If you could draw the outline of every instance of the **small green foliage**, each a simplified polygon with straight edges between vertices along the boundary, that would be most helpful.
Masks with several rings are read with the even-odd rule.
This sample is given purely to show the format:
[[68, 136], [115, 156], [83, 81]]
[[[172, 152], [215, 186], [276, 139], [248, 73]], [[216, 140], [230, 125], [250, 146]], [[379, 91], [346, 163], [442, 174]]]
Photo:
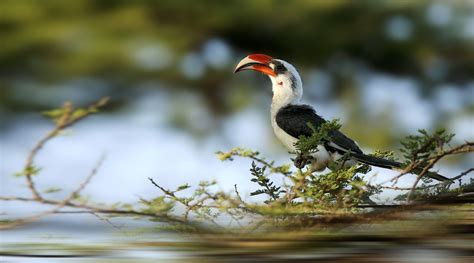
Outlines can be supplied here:
[[308, 122], [308, 126], [313, 130], [313, 135], [308, 137], [304, 136], [300, 136], [298, 141], [295, 145], [298, 154], [303, 155], [317, 151], [318, 145], [322, 145], [329, 141], [331, 133], [332, 132], [339, 130], [341, 126], [337, 119], [329, 122], [326, 122], [316, 128], [309, 123]]
[[[183, 184], [171, 189], [164, 188], [150, 178], [151, 183], [157, 187], [161, 194], [149, 200], [141, 198], [139, 204], [117, 203], [110, 205], [97, 203], [91, 206], [89, 197], [80, 196], [80, 191], [72, 192], [70, 198], [61, 202], [43, 198], [37, 193], [33, 200], [49, 204], [53, 203], [87, 209], [116, 216], [129, 215], [140, 217], [147, 216], [153, 221], [171, 223], [162, 226], [168, 230], [200, 233], [199, 231], [206, 233], [230, 230], [221, 225], [222, 218], [228, 218], [239, 225], [252, 224], [251, 232], [262, 226], [302, 227], [318, 225], [318, 220], [330, 219], [331, 216], [344, 214], [355, 218], [357, 213], [363, 213], [366, 207], [375, 208], [374, 195], [381, 193], [382, 189], [408, 190], [394, 186], [370, 185], [363, 177], [372, 170], [369, 165], [361, 164], [345, 168], [345, 162], [352, 157], [349, 152], [336, 162], [330, 164], [330, 172], [315, 173], [304, 165], [292, 172], [290, 164], [276, 165], [274, 161], [267, 161], [258, 151], [242, 148], [234, 148], [227, 152], [216, 152], [218, 158], [223, 161], [232, 161], [236, 156], [252, 160], [249, 179], [260, 187], [249, 196], [265, 195], [267, 198], [261, 202], [250, 202], [241, 196], [236, 185], [234, 194], [217, 189], [217, 181], [202, 181], [195, 187]], [[448, 150], [444, 149], [454, 136], [441, 131], [431, 134], [421, 129], [418, 135], [408, 137], [402, 144], [406, 167], [411, 168], [408, 172], [427, 171], [444, 156], [474, 151], [473, 143], [469, 142]], [[92, 113], [108, 102], [106, 98], [88, 107], [74, 109], [69, 101], [61, 108], [43, 113], [54, 120], [56, 126], [34, 149], [23, 171], [15, 176], [25, 176], [29, 183], [28, 187], [35, 193], [35, 187], [30, 177], [39, 173], [40, 169], [33, 165], [33, 159], [38, 150], [42, 148], [45, 142], [61, 133], [66, 128]], [[407, 191], [394, 200], [422, 200], [439, 198], [444, 196], [457, 197], [473, 191], [474, 179], [468, 184], [459, 184], [458, 188], [450, 188], [451, 183], [474, 170], [471, 168], [450, 180], [434, 185], [431, 179], [419, 176], [423, 185], [417, 186], [419, 180]], [[307, 164], [306, 157], [317, 151], [317, 146], [327, 143], [331, 139], [331, 135], [341, 127], [335, 120], [323, 124], [317, 129], [309, 125], [313, 131], [312, 136], [300, 138], [296, 145], [296, 154], [302, 158], [302, 164]], [[391, 160], [395, 160], [393, 152], [384, 152], [376, 151], [373, 156]], [[278, 176], [283, 181], [281, 185], [276, 185], [272, 176]], [[43, 193], [53, 193], [61, 190], [53, 187], [43, 191]], [[395, 180], [408, 173], [404, 170], [399, 176], [391, 180]], [[5, 200], [23, 200], [24, 198], [5, 198]], [[13, 222], [5, 221], [8, 225]], [[209, 229], [208, 224], [214, 226]]]
[[176, 190], [174, 191], [177, 192], [182, 191], [187, 189], [191, 187], [187, 184], [183, 184], [183, 185], [178, 186]]
[[[371, 203], [370, 196], [371, 195], [376, 193], [368, 188], [367, 183], [358, 174], [358, 167], [354, 166], [349, 168], [342, 168], [323, 174], [317, 174], [308, 173], [304, 174], [304, 181], [299, 181], [302, 179], [295, 179], [295, 184], [297, 188], [293, 189], [297, 194], [295, 197], [303, 200], [304, 205], [315, 209], [342, 208], [342, 209], [354, 207], [361, 204], [367, 203]], [[298, 181], [302, 182], [298, 185]]]
[[[445, 197], [450, 195], [454, 196], [464, 192], [463, 189], [465, 187], [469, 188], [469, 184], [460, 185], [460, 188], [450, 189], [449, 184], [443, 183], [432, 185], [427, 184], [429, 183], [423, 183], [412, 192], [411, 196], [411, 200], [416, 201], [428, 200], [432, 199], [436, 199], [440, 197]], [[408, 192], [398, 195], [393, 199], [396, 201], [405, 201], [410, 193]], [[472, 188], [472, 182], [471, 185]]]
[[291, 174], [290, 167], [291, 169], [291, 165], [287, 164], [288, 165], [284, 165], [273, 167], [271, 169], [271, 173], [279, 173], [284, 175], [288, 175]]
[[443, 130], [439, 130], [433, 133], [434, 134], [429, 134], [426, 130], [418, 129], [419, 135], [411, 135], [406, 137], [401, 143], [403, 147], [400, 151], [401, 151], [405, 160], [405, 164], [413, 163], [414, 162], [419, 162], [421, 166], [425, 166], [429, 159], [441, 152], [442, 152], [445, 146], [448, 145], [454, 136], [454, 134], [450, 134]]
[[82, 118], [89, 114], [97, 112], [97, 110], [95, 108], [87, 110], [85, 109], [80, 108], [75, 110], [74, 110], [72, 114], [71, 113], [71, 118], [74, 119]]
[[146, 202], [146, 207], [142, 209], [143, 212], [148, 213], [155, 213], [157, 214], [170, 212], [173, 208], [175, 203], [174, 201], [167, 201], [165, 196], [160, 196], [158, 197]]
[[42, 113], [43, 116], [53, 119], [56, 122], [62, 115], [63, 117], [64, 112], [65, 112], [64, 108], [57, 108], [55, 109], [44, 111]]
[[[380, 192], [379, 188], [369, 186], [362, 178], [359, 174], [365, 174], [370, 171], [370, 166], [366, 165], [361, 165], [348, 168], [342, 168], [349, 157], [350, 156], [342, 157], [338, 163], [334, 163], [331, 172], [316, 175], [309, 170], [303, 171], [299, 170], [294, 173], [290, 171], [290, 165], [274, 166], [274, 162], [266, 162], [265, 159], [260, 157], [258, 152], [240, 148], [235, 148], [228, 152], [217, 152], [219, 159], [224, 160], [232, 160], [236, 156], [253, 159], [250, 170], [252, 176], [251, 181], [257, 183], [261, 188], [251, 193], [251, 196], [265, 194], [270, 198], [264, 201], [268, 205], [272, 204], [272, 210], [275, 211], [277, 205], [280, 212], [289, 209], [300, 214], [303, 211], [312, 211], [311, 213], [319, 209], [346, 209], [362, 204], [367, 204], [372, 203], [370, 196]], [[331, 133], [340, 128], [340, 125], [336, 119], [332, 121], [324, 123], [320, 127], [316, 128], [308, 124], [314, 132], [310, 137], [301, 136], [296, 144], [297, 154], [303, 156], [307, 156], [317, 151], [317, 146], [325, 143], [330, 140]], [[290, 184], [284, 186], [276, 186], [268, 177], [274, 173], [279, 173], [284, 175], [290, 180]], [[391, 156], [391, 153], [385, 153], [377, 152], [376, 156]], [[256, 162], [260, 162], [261, 166], [257, 166]], [[262, 212], [261, 207], [257, 208]]]
[[121, 205], [122, 208], [126, 210], [133, 210], [133, 205], [128, 203], [125, 203]]
[[109, 99], [108, 97], [104, 97], [97, 102], [85, 108], [74, 108], [72, 102], [68, 101], [64, 103], [63, 107], [42, 112], [43, 115], [53, 120], [59, 130], [65, 128], [90, 115], [98, 112], [99, 108], [103, 107], [108, 103]]
[[0, 220], [0, 226], [4, 225], [8, 225], [16, 222], [15, 220], [1, 219]]
[[251, 174], [253, 177], [250, 181], [257, 183], [260, 187], [261, 185], [262, 189], [259, 189], [249, 194], [252, 196], [263, 194], [267, 194], [271, 199], [264, 202], [268, 203], [272, 200], [276, 200], [280, 198], [280, 194], [285, 192], [286, 191], [280, 189], [282, 188], [280, 187], [275, 186], [273, 182], [271, 182], [267, 175], [266, 176], [265, 171], [267, 167], [263, 166], [264, 167], [258, 167], [255, 163], [255, 161], [253, 161], [250, 169]]
[[30, 176], [38, 175], [41, 170], [41, 168], [33, 166], [27, 166], [23, 171], [15, 173], [14, 175], [17, 177], [25, 176], [29, 175]]
[[291, 174], [290, 167], [292, 166], [288, 164], [277, 166], [274, 165], [274, 161], [267, 162], [265, 158], [261, 157], [259, 151], [253, 151], [248, 149], [236, 147], [227, 152], [218, 151], [216, 153], [218, 157], [221, 161], [233, 161], [235, 156], [236, 157], [249, 158], [256, 162], [261, 164], [269, 169], [269, 173], [278, 173], [287, 176]]
[[55, 187], [51, 187], [46, 189], [42, 192], [46, 194], [52, 193], [56, 193], [62, 191], [60, 188]]
[[221, 161], [227, 161], [225, 160], [232, 161], [234, 156], [245, 157], [255, 157], [259, 155], [260, 153], [257, 151], [253, 151], [248, 149], [237, 147], [232, 149], [228, 152], [217, 151], [216, 153]]
[[395, 156], [393, 151], [384, 151], [376, 150], [371, 156], [382, 158], [389, 160], [395, 161]]
[[71, 199], [79, 203], [88, 203], [90, 200], [90, 196], [86, 196], [79, 194], [77, 194]]

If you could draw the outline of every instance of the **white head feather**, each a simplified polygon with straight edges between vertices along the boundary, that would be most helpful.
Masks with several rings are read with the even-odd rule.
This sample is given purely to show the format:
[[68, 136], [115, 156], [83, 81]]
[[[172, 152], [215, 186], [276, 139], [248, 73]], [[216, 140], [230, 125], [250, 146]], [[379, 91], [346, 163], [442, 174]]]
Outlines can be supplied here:
[[[273, 96], [272, 103], [272, 107], [280, 108], [285, 106], [289, 104], [298, 103], [303, 95], [303, 86], [301, 78], [294, 66], [287, 62], [279, 59], [273, 59], [269, 66], [278, 74], [274, 76], [269, 75], [272, 85]], [[284, 69], [280, 71], [277, 67], [279, 64], [283, 65]]]

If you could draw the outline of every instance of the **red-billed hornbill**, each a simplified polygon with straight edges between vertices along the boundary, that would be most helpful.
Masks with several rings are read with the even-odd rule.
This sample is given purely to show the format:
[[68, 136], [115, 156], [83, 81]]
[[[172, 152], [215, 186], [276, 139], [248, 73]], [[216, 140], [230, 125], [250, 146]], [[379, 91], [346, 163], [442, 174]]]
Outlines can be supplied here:
[[[316, 128], [327, 121], [315, 113], [317, 112], [309, 105], [299, 104], [303, 91], [302, 81], [297, 71], [292, 65], [285, 61], [262, 54], [253, 54], [244, 58], [237, 66], [234, 72], [236, 73], [245, 70], [255, 70], [268, 75], [272, 83], [272, 87], [273, 95], [271, 107], [271, 123], [276, 137], [291, 151], [295, 151], [295, 144], [300, 136], [311, 136], [313, 132], [309, 124]], [[317, 150], [311, 157], [311, 169], [314, 171], [321, 171], [344, 156], [350, 155], [350, 159], [344, 161], [344, 165], [351, 166], [359, 162], [370, 165], [385, 168], [397, 170], [401, 169], [401, 163], [364, 154], [357, 144], [338, 130], [334, 130], [329, 133], [330, 140], [318, 146]], [[442, 181], [449, 179], [434, 172], [431, 172], [426, 174], [434, 179]]]

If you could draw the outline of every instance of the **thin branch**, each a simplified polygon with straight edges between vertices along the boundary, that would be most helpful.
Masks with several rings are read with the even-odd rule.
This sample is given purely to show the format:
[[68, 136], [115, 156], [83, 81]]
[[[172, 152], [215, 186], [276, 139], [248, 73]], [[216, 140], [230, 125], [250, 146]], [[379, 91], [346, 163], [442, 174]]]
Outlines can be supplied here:
[[438, 155], [441, 157], [432, 159], [429, 162], [418, 175], [410, 191], [407, 196], [407, 200], [405, 201], [409, 202], [416, 189], [417, 184], [418, 184], [421, 179], [435, 164], [437, 162], [444, 156], [448, 155], [446, 154], [442, 154], [444, 155]]
[[[184, 223], [182, 219], [178, 217], [174, 217], [167, 214], [156, 213], [140, 211], [141, 210], [125, 209], [117, 209], [100, 207], [92, 205], [86, 204], [80, 204], [74, 203], [70, 201], [62, 206], [67, 207], [82, 209], [86, 209], [84, 210], [77, 211], [77, 213], [91, 213], [114, 214], [121, 215], [138, 216], [142, 216], [154, 218], [169, 222]], [[0, 200], [5, 201], [13, 201], [32, 202], [39, 203], [47, 205], [59, 205], [62, 203], [61, 201], [45, 199], [39, 200], [33, 198], [17, 197], [0, 197]], [[68, 211], [67, 213], [72, 213], [72, 211]], [[60, 211], [53, 211], [56, 213]]]
[[116, 229], [120, 231], [122, 231], [122, 229], [123, 225], [120, 225], [120, 226], [113, 223], [107, 218], [103, 217], [97, 213], [93, 212], [88, 212], [98, 218], [99, 220], [103, 221], [111, 226]]
[[238, 184], [234, 184], [234, 191], [238, 199], [241, 203], [245, 204], [245, 203], [242, 198], [238, 190], [237, 185]]
[[414, 193], [416, 189], [416, 187], [419, 182], [424, 175], [426, 173], [420, 173], [420, 175], [418, 175], [409, 192], [407, 196], [406, 202], [409, 202], [411, 200], [412, 196]]
[[[445, 185], [461, 178], [470, 173], [474, 171], [474, 168], [471, 168], [463, 172], [457, 176], [449, 179], [451, 180], [441, 182], [436, 184], [424, 186], [422, 187], [417, 187], [416, 190], [420, 190], [427, 189], [440, 186], [443, 185]], [[383, 189], [394, 190], [403, 191], [407, 191], [412, 190], [412, 187], [399, 187], [393, 186], [373, 185], [369, 185], [372, 187], [378, 187]]]
[[171, 197], [175, 200], [179, 199], [172, 191], [168, 190], [163, 187], [159, 185], [150, 177], [148, 178], [151, 183], [156, 187], [160, 189], [162, 192]]
[[[96, 174], [99, 168], [103, 162], [105, 157], [101, 155], [101, 157], [88, 176], [79, 186], [77, 189], [72, 192], [68, 197], [61, 201], [57, 203], [56, 207], [50, 210], [31, 216], [13, 221], [9, 223], [5, 224], [0, 224], [0, 229], [8, 229], [16, 227], [24, 224], [33, 222], [38, 220], [46, 216], [54, 213], [58, 211], [65, 206], [70, 203], [70, 201], [76, 198], [79, 194]], [[33, 199], [41, 203], [44, 199], [43, 198], [39, 199], [35, 198]], [[15, 199], [10, 199], [13, 200]]]
[[[474, 168], [471, 168], [463, 172], [457, 176], [450, 179], [452, 181], [458, 180], [459, 179], [468, 174], [474, 171]], [[444, 183], [443, 181], [442, 183]]]
[[[271, 170], [276, 170], [276, 169], [273, 164], [270, 163], [261, 158], [257, 157], [257, 155], [253, 154], [251, 155], [248, 156], [248, 157], [253, 160], [258, 162], [267, 167]], [[283, 172], [282, 174], [284, 174]]]
[[[474, 152], [474, 142], [465, 141], [465, 143], [456, 147], [452, 148], [448, 150], [445, 150], [437, 155], [424, 159], [429, 161], [428, 165], [424, 167], [420, 173], [426, 174], [438, 161], [447, 156], [452, 155], [466, 153], [470, 152]], [[393, 177], [385, 182], [380, 183], [383, 184], [390, 182], [394, 182], [394, 185], [398, 180], [398, 179], [407, 174], [415, 172], [419, 167], [422, 163], [422, 161], [418, 161], [412, 163], [402, 170], [397, 176]], [[457, 179], [452, 178], [448, 181], [450, 182]], [[426, 171], [423, 170], [428, 167]]]
[[84, 114], [75, 118], [71, 118], [73, 111], [72, 102], [65, 102], [63, 106], [64, 111], [61, 117], [57, 121], [55, 126], [53, 130], [49, 131], [43, 138], [39, 140], [29, 153], [27, 157], [23, 171], [27, 182], [27, 186], [32, 194], [34, 199], [41, 200], [43, 199], [39, 192], [36, 188], [32, 177], [33, 173], [32, 169], [34, 166], [34, 161], [39, 151], [44, 147], [47, 142], [59, 134], [63, 130], [68, 127], [76, 123], [89, 115], [94, 112], [99, 108], [104, 106], [108, 103], [109, 99], [108, 97], [104, 97], [95, 103], [87, 107], [86, 114]]
[[[140, 216], [149, 217], [161, 220], [161, 221], [179, 223], [185, 223], [186, 221], [179, 217], [172, 216], [167, 214], [149, 212], [131, 209], [125, 209], [107, 208], [90, 205], [86, 203], [76, 203], [72, 201], [88, 183], [98, 170], [98, 166], [96, 166], [91, 172], [91, 173], [81, 185], [74, 191], [73, 191], [69, 197], [63, 200], [57, 200], [41, 199], [22, 197], [13, 197], [9, 196], [5, 197], [0, 196], [0, 200], [5, 201], [12, 201], [33, 202], [48, 205], [54, 205], [56, 207], [43, 213], [8, 223], [0, 225], [0, 229], [5, 229], [14, 227], [37, 220], [43, 217], [51, 214], [58, 213], [61, 208], [66, 207], [77, 208], [86, 210], [76, 211], [79, 213], [94, 213], [109, 214], [133, 216]], [[102, 161], [97, 163], [100, 165]]]
[[394, 190], [400, 191], [404, 191], [411, 190], [411, 187], [404, 187], [388, 186], [373, 186], [375, 187], [379, 187], [383, 189]]
[[248, 158], [257, 162], [268, 168], [271, 172], [275, 173], [279, 173], [285, 176], [287, 176], [291, 173], [281, 171], [278, 166], [276, 167], [273, 162], [269, 162], [267, 161], [263, 158], [258, 157], [259, 153], [257, 152], [252, 152], [248, 154], [242, 154], [242, 149], [235, 149], [230, 152], [231, 156], [235, 156], [243, 158]]
[[[409, 202], [410, 201], [412, 196], [417, 188], [416, 187], [420, 180], [428, 171], [440, 158], [439, 159], [435, 158], [430, 161], [430, 162], [423, 170], [418, 176], [411, 189], [407, 197], [407, 202]], [[446, 184], [451, 183], [456, 180], [468, 174], [473, 171], [474, 171], [474, 168], [473, 168], [468, 169], [468, 170], [453, 178], [451, 178], [447, 181], [441, 182], [441, 183], [425, 187], [421, 188], [424, 189], [443, 185], [448, 185]]]
[[79, 203], [73, 201], [86, 186], [97, 172], [99, 167], [103, 161], [103, 156], [98, 162], [84, 182], [66, 198], [62, 200], [56, 200], [46, 199], [42, 197], [36, 187], [32, 178], [34, 174], [34, 160], [42, 148], [53, 138], [66, 128], [71, 126], [84, 118], [97, 111], [98, 108], [105, 106], [108, 102], [109, 98], [106, 97], [84, 109], [80, 109], [74, 110], [70, 102], [66, 102], [63, 106], [60, 116], [56, 116], [54, 129], [48, 132], [44, 137], [39, 140], [28, 154], [23, 172], [27, 181], [27, 186], [32, 194], [32, 198], [26, 197], [22, 197], [0, 196], [0, 200], [5, 201], [12, 201], [33, 202], [42, 204], [55, 206], [53, 209], [28, 217], [10, 222], [8, 221], [0, 225], [0, 229], [10, 228], [34, 221], [48, 215], [60, 212], [61, 208], [68, 207], [79, 209], [84, 209], [89, 213], [115, 214], [135, 216], [142, 216], [155, 218], [165, 222], [184, 223], [185, 221], [180, 217], [171, 216], [166, 213], [153, 212], [131, 209], [121, 209], [102, 207], [91, 205], [85, 202]]
[[91, 172], [89, 175], [77, 189], [71, 193], [69, 197], [65, 200], [72, 200], [76, 198], [79, 194], [90, 182], [93, 177], [97, 174], [98, 170], [101, 166], [103, 163], [105, 159], [105, 155], [102, 155], [99, 159], [96, 164], [91, 171]]

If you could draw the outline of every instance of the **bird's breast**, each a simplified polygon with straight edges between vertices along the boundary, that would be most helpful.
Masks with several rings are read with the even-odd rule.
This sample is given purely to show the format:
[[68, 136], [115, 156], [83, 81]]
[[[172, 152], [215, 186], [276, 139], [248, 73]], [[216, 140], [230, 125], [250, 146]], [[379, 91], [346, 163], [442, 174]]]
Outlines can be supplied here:
[[277, 125], [275, 118], [272, 117], [272, 126], [274, 133], [283, 145], [291, 151], [295, 151], [296, 150], [295, 146], [294, 146], [298, 139], [292, 136], [287, 133]]
[[[277, 123], [274, 114], [272, 114], [271, 121], [272, 126], [274, 133], [281, 143], [290, 151], [296, 151], [295, 143], [299, 140], [298, 139], [290, 135], [280, 128]], [[318, 171], [324, 170], [327, 167], [328, 163], [332, 161], [332, 156], [323, 145], [319, 145], [316, 152], [313, 153], [312, 156], [314, 159], [312, 162], [312, 169]]]

